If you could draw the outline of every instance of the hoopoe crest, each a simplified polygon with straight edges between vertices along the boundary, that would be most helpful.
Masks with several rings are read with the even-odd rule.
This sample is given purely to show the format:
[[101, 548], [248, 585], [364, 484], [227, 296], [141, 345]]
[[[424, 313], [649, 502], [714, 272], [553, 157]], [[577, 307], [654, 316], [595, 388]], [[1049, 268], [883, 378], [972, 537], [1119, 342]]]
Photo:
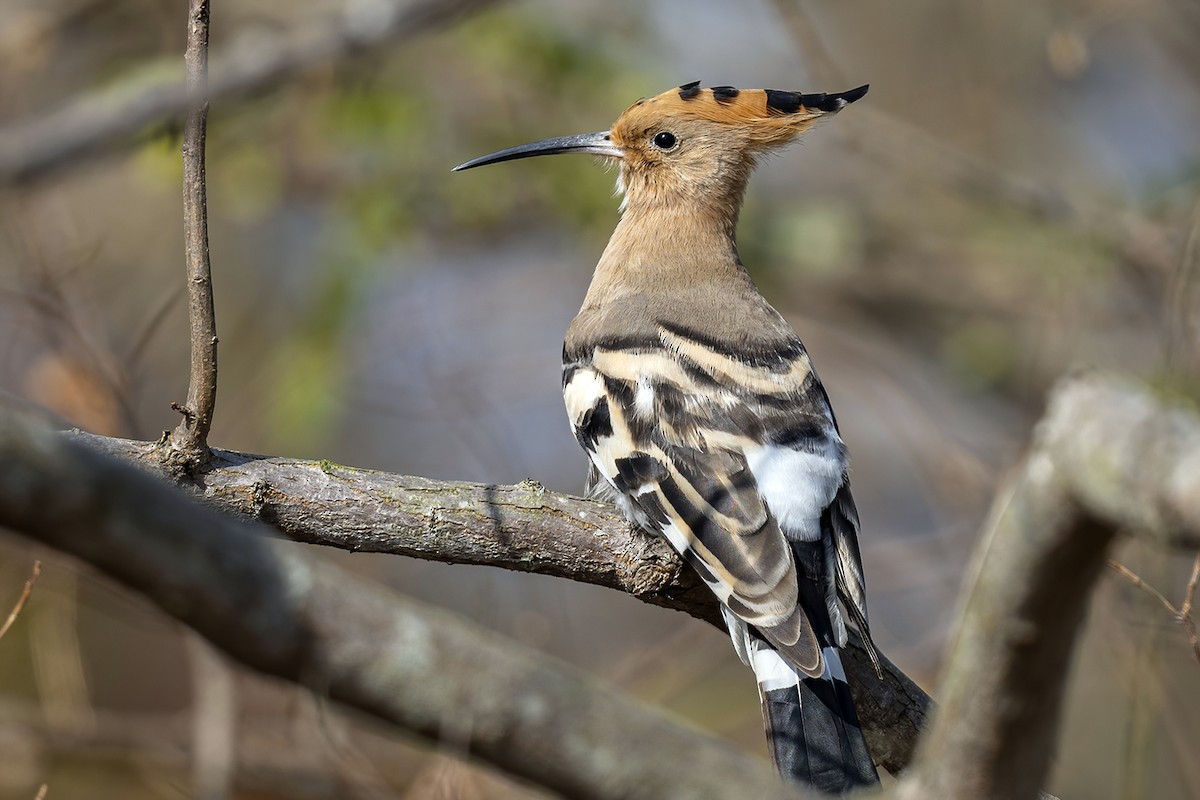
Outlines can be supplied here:
[[623, 212], [563, 346], [563, 391], [574, 434], [589, 457], [588, 494], [615, 502], [632, 522], [668, 540], [718, 597], [736, 651], [757, 675], [772, 756], [784, 776], [836, 794], [879, 781], [855, 713], [838, 653], [847, 640], [846, 613], [875, 659], [867, 618], [865, 584], [857, 539], [859, 523], [849, 485], [847, 457], [827, 395], [798, 336], [756, 289], [738, 256], [734, 233], [748, 178], [760, 158], [866, 94], [867, 86], [834, 95], [700, 86], [697, 81], [632, 104], [607, 131], [555, 138], [504, 150], [463, 163], [456, 170], [556, 152], [590, 154], [617, 161]]

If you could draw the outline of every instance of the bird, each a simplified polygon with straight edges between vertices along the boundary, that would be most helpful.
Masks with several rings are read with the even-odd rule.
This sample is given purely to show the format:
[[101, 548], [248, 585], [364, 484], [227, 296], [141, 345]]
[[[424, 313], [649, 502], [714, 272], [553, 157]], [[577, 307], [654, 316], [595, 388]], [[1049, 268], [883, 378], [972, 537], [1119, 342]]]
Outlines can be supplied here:
[[857, 628], [877, 671], [879, 662], [868, 624], [865, 581], [858, 539], [860, 524], [849, 482], [848, 457], [829, 397], [799, 336], [758, 290], [739, 257], [735, 233], [749, 177], [760, 160], [868, 93], [868, 85], [834, 94], [701, 86], [698, 80], [635, 102], [606, 131], [553, 138], [509, 148], [466, 161], [456, 171], [527, 157], [568, 153], [590, 154], [617, 164], [620, 219], [600, 258], [581, 308], [567, 330], [563, 347], [562, 390], [573, 433], [588, 457], [587, 496], [614, 503], [632, 524], [666, 539], [715, 594], [737, 654], [756, 674], [771, 757], [784, 779], [838, 795], [879, 782], [848, 687], [838, 650], [847, 644], [847, 622]]

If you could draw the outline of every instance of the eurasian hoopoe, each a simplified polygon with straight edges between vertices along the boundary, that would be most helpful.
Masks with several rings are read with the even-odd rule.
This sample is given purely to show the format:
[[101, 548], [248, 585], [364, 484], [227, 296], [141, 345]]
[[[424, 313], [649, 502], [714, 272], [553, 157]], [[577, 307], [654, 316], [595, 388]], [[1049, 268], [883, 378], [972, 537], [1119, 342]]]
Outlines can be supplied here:
[[563, 351], [563, 392], [576, 437], [590, 458], [588, 495], [615, 502], [632, 522], [666, 538], [717, 595], [737, 653], [756, 673], [773, 760], [785, 777], [836, 793], [879, 782], [856, 715], [837, 650], [847, 642], [843, 608], [860, 631], [873, 659], [857, 533], [859, 522], [849, 485], [846, 453], [830, 403], [798, 336], [757, 290], [737, 256], [735, 229], [749, 175], [761, 155], [790, 142], [821, 118], [864, 96], [867, 86], [837, 94], [804, 94], [772, 90], [700, 89], [698, 81], [634, 103], [608, 131], [558, 138], [515, 147], [465, 162], [457, 170], [513, 159], [556, 153], [589, 153], [618, 161], [622, 216], [598, 264], [581, 310], [568, 329]]

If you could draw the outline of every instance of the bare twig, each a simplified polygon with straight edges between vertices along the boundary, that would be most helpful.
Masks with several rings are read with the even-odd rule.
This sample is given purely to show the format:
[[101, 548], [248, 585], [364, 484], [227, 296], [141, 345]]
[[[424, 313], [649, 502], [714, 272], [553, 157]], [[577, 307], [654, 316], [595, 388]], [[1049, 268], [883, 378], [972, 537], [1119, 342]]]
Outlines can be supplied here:
[[[281, 37], [247, 34], [213, 58], [207, 99], [240, 97], [281, 83], [293, 75], [323, 63], [375, 51], [497, 3], [492, 0], [354, 0], [339, 17], [297, 27]], [[191, 106], [184, 80], [169, 75], [149, 84], [143, 79], [107, 91], [78, 97], [48, 116], [0, 131], [0, 183], [33, 180], [76, 161], [130, 144], [137, 134], [160, 120], [181, 118]]]
[[1197, 554], [1193, 563], [1192, 571], [1184, 591], [1184, 597], [1178, 608], [1158, 590], [1125, 566], [1113, 560], [1109, 560], [1109, 566], [1133, 585], [1154, 599], [1183, 627], [1185, 635], [1197, 661], [1200, 662], [1200, 636], [1192, 612], [1197, 586], [1200, 582], [1200, 553]]
[[1156, 600], [1173, 616], [1177, 616], [1180, 612], [1162, 593], [1131, 570], [1116, 560], [1111, 559], [1107, 561], [1109, 567], [1128, 581], [1134, 586]]
[[30, 577], [26, 580], [21, 593], [13, 608], [10, 612], [5, 621], [0, 627], [0, 639], [4, 636], [12, 626], [22, 610], [31, 593], [33, 587], [41, 571], [41, 564], [40, 560], [35, 560], [31, 569]]
[[1179, 615], [1186, 616], [1191, 614], [1193, 607], [1198, 585], [1200, 585], [1200, 552], [1198, 552], [1194, 560], [1191, 574], [1187, 583], [1185, 590], [1184, 599], [1180, 607]]
[[1197, 625], [1192, 613], [1198, 585], [1200, 585], [1200, 552], [1198, 552], [1194, 560], [1191, 574], [1185, 589], [1184, 597], [1178, 613], [1178, 617], [1185, 630], [1186, 635], [1192, 647], [1195, 658], [1200, 664], [1200, 634], [1197, 630]]
[[207, 86], [210, 0], [190, 0], [185, 60], [187, 71], [186, 85], [189, 104], [182, 145], [183, 171], [184, 225], [190, 332], [190, 381], [183, 419], [173, 433], [171, 443], [192, 464], [202, 463], [207, 457], [207, 437], [211, 426], [217, 391], [217, 342], [207, 224], [205, 163], [206, 126], [208, 111]]
[[[449, 737], [475, 757], [566, 796], [602, 800], [649, 800], [669, 795], [713, 800], [744, 796], [770, 800], [808, 796], [783, 787], [765, 760], [750, 758], [715, 739], [680, 726], [628, 698], [603, 688], [577, 671], [444, 612], [433, 610], [360, 580], [288, 543], [273, 538], [266, 527], [236, 519], [191, 501], [162, 481], [53, 433], [26, 427], [8, 414], [0, 416], [0, 523], [77, 557], [142, 594], [243, 663], [262, 672], [309, 685], [321, 694], [434, 741]], [[460, 730], [463, 714], [470, 718], [469, 730]]]

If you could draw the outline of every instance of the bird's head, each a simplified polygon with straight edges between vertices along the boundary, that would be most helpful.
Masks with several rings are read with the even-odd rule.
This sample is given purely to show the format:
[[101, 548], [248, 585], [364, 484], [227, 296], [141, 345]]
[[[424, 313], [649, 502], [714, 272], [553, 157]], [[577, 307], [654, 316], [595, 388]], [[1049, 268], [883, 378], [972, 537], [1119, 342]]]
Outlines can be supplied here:
[[740, 90], [730, 87], [700, 88], [696, 81], [632, 104], [607, 131], [555, 138], [501, 150], [460, 164], [455, 171], [508, 160], [559, 153], [585, 153], [619, 161], [626, 206], [672, 204], [686, 198], [704, 198], [734, 205], [735, 214], [747, 179], [759, 156], [789, 143], [824, 116], [830, 115], [865, 95], [867, 86], [835, 94], [806, 94], [773, 90]]

